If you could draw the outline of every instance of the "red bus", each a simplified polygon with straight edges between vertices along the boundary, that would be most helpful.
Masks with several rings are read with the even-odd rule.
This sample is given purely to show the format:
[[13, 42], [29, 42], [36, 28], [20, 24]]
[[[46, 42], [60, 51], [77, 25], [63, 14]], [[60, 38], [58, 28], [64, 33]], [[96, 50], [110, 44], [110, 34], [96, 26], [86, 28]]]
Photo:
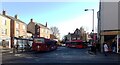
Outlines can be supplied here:
[[33, 39], [32, 50], [35, 51], [48, 51], [57, 49], [57, 43], [56, 45], [57, 41], [44, 38], [45, 37], [37, 37], [39, 38], [35, 38]]
[[77, 48], [87, 48], [87, 44], [85, 43], [81, 40], [74, 40], [70, 41], [67, 41], [66, 43], [66, 47], [70, 47]]

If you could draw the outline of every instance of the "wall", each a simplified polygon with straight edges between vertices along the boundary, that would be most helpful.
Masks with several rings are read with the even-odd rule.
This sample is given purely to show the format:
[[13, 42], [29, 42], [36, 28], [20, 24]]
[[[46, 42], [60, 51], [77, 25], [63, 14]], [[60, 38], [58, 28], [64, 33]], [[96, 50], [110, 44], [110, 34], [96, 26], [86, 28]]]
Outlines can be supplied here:
[[118, 7], [118, 27], [120, 30], [120, 2], [119, 0]]
[[[17, 21], [14, 22], [15, 25], [14, 29], [15, 27], [14, 34], [15, 32], [15, 37], [23, 36], [25, 39], [27, 36], [27, 25], [24, 23]], [[16, 24], [18, 23], [19, 24], [18, 28], [16, 28]], [[18, 30], [19, 32], [19, 36], [16, 31]], [[23, 26], [25, 26], [25, 29], [23, 29]]]
[[118, 3], [116, 2], [102, 2], [101, 5], [101, 29], [104, 30], [118, 30], [119, 29], [118, 26]]
[[29, 31], [33, 33], [31, 34], [35, 34], [35, 23], [34, 22], [30, 22], [27, 26], [27, 31]]
[[[5, 38], [9, 38], [10, 36], [10, 19], [7, 18], [0, 15], [0, 38], [3, 38], [1, 39]], [[2, 31], [2, 29], [7, 29], [7, 34], [4, 34], [3, 36]], [[6, 25], [3, 25], [3, 22], [1, 21], [6, 20]]]
[[[50, 33], [49, 29], [48, 29], [44, 27], [40, 27], [40, 37], [50, 38]], [[47, 31], [48, 31], [48, 32], [47, 33]]]
[[[9, 19], [4, 16], [0, 15], [0, 47], [2, 44], [2, 40], [5, 40], [6, 42], [6, 46], [10, 48], [10, 19]], [[4, 30], [8, 30], [6, 32], [6, 34], [2, 34], [3, 29]], [[6, 20], [6, 24], [4, 26], [3, 21], [5, 22]]]

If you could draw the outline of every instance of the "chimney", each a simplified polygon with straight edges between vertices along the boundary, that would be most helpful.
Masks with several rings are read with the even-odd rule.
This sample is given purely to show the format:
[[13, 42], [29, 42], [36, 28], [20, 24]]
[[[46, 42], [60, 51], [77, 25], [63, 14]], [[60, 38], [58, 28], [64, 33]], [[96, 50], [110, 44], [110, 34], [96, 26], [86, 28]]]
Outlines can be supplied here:
[[18, 16], [16, 15], [15, 14], [15, 18], [18, 19]]
[[30, 19], [30, 22], [33, 22], [33, 19]]
[[3, 10], [3, 15], [6, 15], [6, 11]]
[[47, 21], [45, 26], [47, 27]]

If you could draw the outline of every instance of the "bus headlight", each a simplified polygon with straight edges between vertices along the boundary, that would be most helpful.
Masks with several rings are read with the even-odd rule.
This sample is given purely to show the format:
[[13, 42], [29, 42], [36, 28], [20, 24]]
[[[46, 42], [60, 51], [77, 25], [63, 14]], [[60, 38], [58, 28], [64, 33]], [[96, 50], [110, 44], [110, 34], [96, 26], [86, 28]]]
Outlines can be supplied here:
[[37, 46], [37, 48], [40, 48], [40, 46]]

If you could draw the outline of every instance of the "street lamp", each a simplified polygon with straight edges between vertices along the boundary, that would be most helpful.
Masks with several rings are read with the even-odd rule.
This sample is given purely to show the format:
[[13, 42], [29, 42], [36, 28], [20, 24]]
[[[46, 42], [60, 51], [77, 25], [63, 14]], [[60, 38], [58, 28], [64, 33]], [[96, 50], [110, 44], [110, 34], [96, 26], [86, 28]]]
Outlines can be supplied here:
[[93, 43], [94, 41], [94, 9], [86, 9], [83, 11], [89, 11], [89, 10], [93, 11], [93, 30], [92, 28], [93, 36]]

